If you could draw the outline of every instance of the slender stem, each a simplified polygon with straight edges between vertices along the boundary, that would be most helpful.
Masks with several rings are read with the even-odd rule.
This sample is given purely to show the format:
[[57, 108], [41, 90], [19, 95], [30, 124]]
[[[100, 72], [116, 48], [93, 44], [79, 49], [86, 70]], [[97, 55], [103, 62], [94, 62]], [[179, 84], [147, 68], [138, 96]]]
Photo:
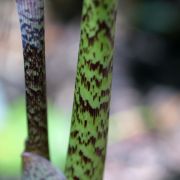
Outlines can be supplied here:
[[99, 180], [103, 178], [104, 165], [105, 161], [108, 127], [110, 100], [112, 76], [112, 65], [114, 45], [114, 35], [117, 0], [84, 0], [83, 7], [83, 11], [81, 27], [81, 37], [77, 70], [75, 90], [70, 138], [65, 173], [68, 179]]
[[43, 156], [48, 159], [49, 157], [48, 141], [47, 120], [47, 113], [46, 94], [45, 59], [45, 54], [44, 31], [44, 0], [16, 0], [17, 6], [20, 22], [22, 38], [23, 49], [24, 61], [25, 77], [26, 99], [26, 105], [28, 124], [28, 137], [25, 151], [35, 153]]

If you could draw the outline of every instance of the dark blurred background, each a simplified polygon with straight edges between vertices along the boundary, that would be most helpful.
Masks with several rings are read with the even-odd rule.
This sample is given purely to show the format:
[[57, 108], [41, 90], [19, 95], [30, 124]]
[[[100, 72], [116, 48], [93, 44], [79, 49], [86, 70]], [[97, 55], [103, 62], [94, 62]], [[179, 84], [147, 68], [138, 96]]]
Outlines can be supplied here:
[[[128, 180], [136, 179], [141, 180], [180, 180], [180, 147], [179, 143], [180, 131], [180, 96], [179, 92], [180, 84], [180, 1], [160, 0], [127, 0], [125, 1], [119, 0], [115, 45], [113, 80], [109, 136], [105, 174], [104, 179], [107, 180], [118, 180], [116, 179]], [[63, 169], [64, 165], [68, 141], [72, 107], [74, 85], [79, 42], [81, 12], [82, 4], [82, 0], [46, 0], [46, 58], [49, 126], [50, 132], [50, 147], [53, 164]], [[21, 170], [20, 155], [23, 152], [26, 135], [26, 126], [23, 61], [21, 42], [18, 20], [15, 3], [13, 0], [0, 0], [0, 103], [0, 179], [18, 179]]]

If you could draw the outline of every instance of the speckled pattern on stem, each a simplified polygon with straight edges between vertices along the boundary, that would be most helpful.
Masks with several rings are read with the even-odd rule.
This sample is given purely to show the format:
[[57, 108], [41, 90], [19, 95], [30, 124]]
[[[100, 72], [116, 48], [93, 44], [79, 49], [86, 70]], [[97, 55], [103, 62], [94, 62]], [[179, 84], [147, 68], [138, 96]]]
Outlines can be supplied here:
[[17, 6], [20, 22], [22, 38], [23, 49], [24, 61], [25, 77], [26, 99], [26, 104], [28, 124], [28, 138], [26, 143], [26, 147], [25, 151], [35, 153], [40, 155], [48, 159], [49, 159], [48, 139], [47, 124], [47, 116], [46, 93], [46, 86], [45, 63], [45, 54], [44, 31], [44, 0], [16, 0]]
[[75, 91], [73, 109], [71, 129], [69, 145], [65, 171], [66, 176], [70, 180], [100, 180], [103, 178], [104, 164], [105, 160], [107, 139], [110, 100], [112, 76], [112, 65], [114, 45], [114, 35], [116, 14], [117, 0], [84, 0], [83, 7], [83, 12], [81, 26], [81, 34], [79, 54], [76, 79]]

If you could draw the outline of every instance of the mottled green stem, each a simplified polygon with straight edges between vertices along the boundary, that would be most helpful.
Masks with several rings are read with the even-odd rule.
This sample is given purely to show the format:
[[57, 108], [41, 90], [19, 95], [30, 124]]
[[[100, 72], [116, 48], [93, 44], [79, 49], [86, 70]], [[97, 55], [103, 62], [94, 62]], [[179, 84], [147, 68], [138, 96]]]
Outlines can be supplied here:
[[83, 7], [83, 11], [81, 27], [81, 36], [77, 72], [75, 90], [73, 109], [71, 129], [69, 145], [65, 173], [68, 179], [79, 180], [101, 180], [103, 177], [104, 165], [105, 161], [108, 127], [109, 112], [111, 88], [112, 76], [112, 66], [114, 43], [114, 36], [117, 0], [84, 0]]
[[47, 122], [47, 116], [46, 93], [46, 89], [45, 66], [45, 54], [44, 31], [44, 0], [16, 0], [17, 6], [20, 22], [22, 38], [23, 48], [24, 61], [25, 77], [26, 99], [26, 104], [28, 124], [28, 137], [25, 151], [34, 153], [42, 156], [48, 159], [49, 157], [48, 141]]

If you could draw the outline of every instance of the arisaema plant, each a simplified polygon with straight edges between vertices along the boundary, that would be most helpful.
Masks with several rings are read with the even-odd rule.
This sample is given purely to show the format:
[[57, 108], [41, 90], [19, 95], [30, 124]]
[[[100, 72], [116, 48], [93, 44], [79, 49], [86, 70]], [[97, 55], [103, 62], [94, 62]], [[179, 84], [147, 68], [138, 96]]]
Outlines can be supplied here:
[[[105, 161], [108, 127], [112, 77], [115, 23], [116, 15], [117, 0], [84, 0], [81, 25], [81, 34], [78, 61], [74, 97], [70, 137], [65, 170], [65, 175], [68, 180], [99, 180], [103, 178], [103, 174]], [[66, 179], [63, 175], [50, 164], [49, 157], [47, 120], [45, 62], [44, 24], [44, 0], [16, 0], [20, 23], [22, 38], [24, 61], [25, 76], [26, 96], [26, 104], [28, 124], [28, 136], [25, 151], [23, 155], [23, 179], [53, 179]]]
[[17, 0], [17, 7], [19, 16], [22, 38], [23, 49], [24, 63], [25, 77], [26, 99], [26, 106], [28, 126], [28, 137], [26, 143], [25, 151], [35, 153], [40, 155], [48, 159], [49, 159], [48, 137], [47, 124], [47, 116], [46, 93], [46, 89], [45, 66], [45, 54], [44, 31], [44, 0]]
[[83, 6], [80, 44], [76, 80], [71, 128], [70, 139], [65, 172], [69, 180], [70, 179], [98, 179], [96, 180], [102, 179], [106, 150], [108, 128], [109, 110], [111, 90], [112, 72], [112, 66], [114, 43], [114, 35], [116, 11], [116, 0], [85, 0]]

